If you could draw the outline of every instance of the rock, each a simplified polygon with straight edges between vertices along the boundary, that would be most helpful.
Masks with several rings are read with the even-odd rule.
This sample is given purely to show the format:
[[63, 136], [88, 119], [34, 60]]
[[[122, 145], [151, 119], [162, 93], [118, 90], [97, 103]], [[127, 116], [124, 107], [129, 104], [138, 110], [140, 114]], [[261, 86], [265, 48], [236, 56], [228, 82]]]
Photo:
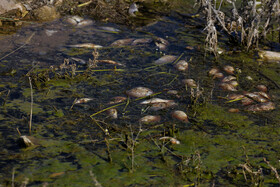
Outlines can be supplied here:
[[54, 6], [50, 6], [44, 5], [46, 6], [43, 6], [33, 11], [35, 17], [40, 21], [50, 21], [56, 19], [60, 17], [60, 14], [57, 12], [55, 7]]
[[11, 10], [18, 9], [20, 9], [22, 12], [24, 9], [24, 8], [22, 4], [17, 2], [16, 0], [1, 0], [0, 7], [0, 14], [3, 14]]

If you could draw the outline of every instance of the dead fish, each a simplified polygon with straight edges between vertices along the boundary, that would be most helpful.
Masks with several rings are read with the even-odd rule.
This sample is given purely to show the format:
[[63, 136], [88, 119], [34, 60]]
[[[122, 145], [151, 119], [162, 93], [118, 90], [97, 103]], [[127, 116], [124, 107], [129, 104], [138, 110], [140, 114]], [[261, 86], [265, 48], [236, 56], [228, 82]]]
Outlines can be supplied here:
[[111, 32], [120, 32], [120, 30], [113, 27], [112, 27], [102, 26], [104, 27], [99, 27], [100, 29]]
[[179, 93], [177, 90], [168, 90], [167, 93], [168, 94], [176, 96], [178, 98], [180, 98]]
[[152, 42], [152, 39], [150, 38], [142, 38], [138, 39], [136, 39], [132, 42], [131, 46], [132, 45], [147, 44]]
[[219, 68], [215, 67], [211, 69], [208, 73], [210, 76], [214, 76], [216, 73], [220, 73], [220, 72]]
[[161, 119], [161, 117], [157, 115], [153, 116], [155, 115], [149, 115], [142, 117], [139, 121], [140, 123], [145, 124], [152, 124], [159, 123]]
[[223, 73], [219, 72], [215, 74], [214, 73], [213, 79], [218, 78], [220, 79], [224, 77]]
[[234, 87], [237, 87], [239, 85], [237, 81], [231, 81], [227, 83], [231, 85]]
[[114, 65], [125, 66], [123, 64], [116, 62], [112, 60], [99, 60], [96, 62], [101, 63], [105, 63]]
[[249, 111], [256, 112], [267, 111], [274, 110], [275, 108], [275, 104], [272, 102], [267, 102], [265, 103], [261, 103], [249, 106], [244, 110]]
[[126, 94], [131, 97], [137, 97], [135, 98], [145, 97], [153, 94], [153, 91], [151, 89], [144, 87], [137, 87], [135, 88], [134, 88], [130, 90], [126, 91]]
[[52, 30], [46, 29], [45, 32], [48, 37], [49, 35], [49, 37], [58, 32], [57, 30]]
[[187, 71], [188, 69], [188, 62], [184, 60], [181, 60], [177, 62], [174, 66], [178, 71]]
[[243, 94], [232, 94], [228, 96], [228, 99], [233, 100], [241, 99], [245, 97]]
[[115, 46], [119, 47], [124, 46], [131, 45], [131, 43], [135, 40], [132, 38], [129, 38], [125, 39], [121, 39], [114, 41], [111, 45], [111, 46]]
[[72, 17], [68, 17], [66, 20], [67, 22], [75, 26], [76, 25], [83, 20], [85, 19], [79, 16], [70, 16]]
[[232, 85], [228, 83], [222, 83], [219, 85], [223, 90], [228, 91], [237, 91], [237, 89]]
[[189, 122], [187, 114], [185, 112], [178, 110], [174, 111], [173, 111], [171, 115], [172, 115], [173, 118], [185, 123], [188, 123]]
[[82, 65], [86, 65], [88, 63], [84, 60], [79, 58], [71, 57], [71, 59], [78, 63]]
[[250, 98], [251, 99], [252, 99], [257, 102], [263, 103], [264, 102], [268, 102], [268, 99], [264, 97], [260, 94], [258, 93], [260, 92], [255, 92], [253, 93], [246, 93], [245, 96]]
[[229, 82], [237, 79], [235, 78], [237, 77], [230, 75], [225, 77], [222, 79], [222, 82]]
[[196, 81], [195, 81], [192, 79], [184, 79], [183, 78], [182, 83], [189, 87], [195, 88], [196, 87], [197, 87]]
[[136, 3], [132, 3], [130, 6], [128, 11], [129, 15], [135, 17], [135, 15], [136, 17], [135, 12], [138, 12], [138, 5], [137, 7]]
[[255, 103], [255, 101], [247, 97], [244, 97], [241, 101], [243, 106], [251, 105], [251, 104]]
[[112, 109], [109, 109], [106, 111], [109, 118], [110, 117], [112, 119], [117, 119], [118, 117], [118, 113], [116, 109], [114, 108], [110, 108]]
[[257, 85], [256, 87], [259, 91], [266, 92], [268, 91], [267, 87], [264, 85]]
[[168, 140], [171, 142], [169, 143], [176, 144], [180, 144], [180, 141], [172, 137], [168, 137], [167, 136], [159, 138], [159, 140]]
[[102, 48], [103, 46], [90, 43], [85, 43], [81, 44], [69, 45], [69, 47], [82, 48], [88, 48], [92, 49], [97, 48]]
[[120, 103], [126, 100], [128, 98], [121, 96], [116, 96], [115, 98], [114, 96], [108, 104], [115, 104]]
[[157, 47], [161, 50], [166, 50], [169, 44], [170, 43], [166, 40], [162, 38], [158, 37], [156, 38], [155, 39], [155, 43]]
[[94, 24], [93, 23], [93, 21], [91, 20], [83, 20], [77, 24], [77, 27], [81, 27], [79, 28], [84, 27]]
[[261, 58], [267, 61], [280, 61], [280, 52], [270, 51], [268, 51], [260, 50], [258, 53], [260, 57]]
[[179, 56], [170, 55], [167, 55], [163, 56], [155, 61], [154, 63], [158, 65], [166, 64], [174, 62], [178, 57]]
[[77, 100], [73, 103], [75, 104], [79, 104], [86, 103], [94, 99], [90, 98], [81, 98]]
[[234, 74], [235, 69], [234, 68], [234, 67], [227, 65], [223, 67], [223, 69], [226, 73], [230, 74]]
[[230, 108], [228, 111], [228, 112], [233, 113], [238, 113], [239, 111], [239, 109], [235, 108]]
[[161, 103], [174, 102], [173, 100], [169, 100], [157, 98], [151, 98], [153, 99], [146, 100], [141, 102], [140, 104], [150, 104]]
[[178, 104], [173, 101], [169, 102], [165, 102], [155, 103], [151, 105], [150, 110], [156, 111], [169, 108], [176, 106], [178, 106], [176, 105]]

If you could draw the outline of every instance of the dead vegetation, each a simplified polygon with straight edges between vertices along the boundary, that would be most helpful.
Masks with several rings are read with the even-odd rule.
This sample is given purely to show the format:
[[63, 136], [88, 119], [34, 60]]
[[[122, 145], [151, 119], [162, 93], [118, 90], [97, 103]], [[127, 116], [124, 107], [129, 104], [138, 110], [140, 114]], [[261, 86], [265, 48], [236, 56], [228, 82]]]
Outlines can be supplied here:
[[[199, 11], [204, 14], [207, 22], [205, 30], [207, 35], [205, 42], [206, 42], [206, 50], [218, 56], [218, 44], [217, 31], [222, 34], [226, 35], [232, 43], [237, 43], [249, 50], [254, 47], [258, 47], [259, 41], [266, 41], [269, 35], [271, 41], [278, 39], [279, 41], [280, 29], [279, 23], [280, 21], [280, 9], [279, 0], [269, 0], [255, 1], [257, 0], [249, 1], [242, 1], [241, 4], [234, 0], [217, 1], [215, 0], [197, 0], [195, 5], [199, 5]], [[232, 11], [227, 11], [230, 9]]]

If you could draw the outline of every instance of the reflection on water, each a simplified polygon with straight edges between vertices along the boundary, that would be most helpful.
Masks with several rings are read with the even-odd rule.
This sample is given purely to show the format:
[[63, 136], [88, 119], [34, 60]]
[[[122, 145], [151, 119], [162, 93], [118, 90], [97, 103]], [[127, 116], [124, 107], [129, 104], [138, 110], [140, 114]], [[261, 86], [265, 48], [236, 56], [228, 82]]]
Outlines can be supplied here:
[[[267, 65], [257, 63], [254, 57], [232, 52], [230, 47], [225, 47], [223, 55], [216, 61], [210, 56], [205, 56], [203, 49], [204, 39], [201, 23], [193, 18], [183, 19], [175, 17], [164, 18], [149, 25], [132, 30], [123, 26], [93, 22], [83, 27], [71, 24], [64, 18], [53, 22], [29, 25], [11, 36], [1, 37], [1, 72], [0, 95], [1, 110], [0, 115], [0, 136], [1, 140], [0, 179], [2, 185], [23, 184], [25, 180], [30, 185], [46, 184], [61, 185], [73, 184], [92, 185], [96, 180], [105, 186], [110, 186], [114, 181], [119, 185], [146, 185], [166, 183], [172, 185], [212, 184], [213, 180], [222, 185], [246, 183], [240, 164], [250, 164], [251, 170], [257, 170], [260, 165], [269, 171], [269, 166], [263, 164], [262, 157], [266, 157], [276, 168], [278, 152], [278, 114], [279, 92], [275, 85], [279, 80], [277, 76], [269, 78], [262, 76], [258, 73], [259, 69], [266, 68], [264, 72], [279, 71], [279, 65]], [[276, 110], [269, 112], [251, 113], [245, 112], [239, 100], [229, 100], [228, 96], [231, 91], [221, 89], [219, 77], [215, 79], [207, 74], [211, 68], [217, 67], [225, 76], [229, 75], [221, 69], [227, 65], [239, 70], [233, 74], [238, 82], [237, 93], [254, 92], [257, 85], [262, 84], [268, 87], [272, 102], [276, 102]], [[27, 135], [29, 121], [31, 92], [33, 92], [33, 104], [32, 137], [39, 141], [39, 147], [20, 149], [17, 144], [18, 134]], [[140, 92], [139, 97], [134, 98], [135, 93], [126, 95], [136, 86]], [[272, 176], [263, 174], [268, 183], [275, 184]], [[248, 185], [254, 180], [261, 181], [258, 175], [247, 180]], [[156, 120], [151, 123], [140, 123], [147, 117]], [[186, 65], [183, 69], [175, 65], [179, 60]], [[231, 108], [237, 108], [242, 112], [236, 113], [227, 112]], [[28, 76], [32, 78], [33, 90], [29, 86]], [[156, 103], [149, 103], [151, 98], [158, 98]], [[177, 112], [183, 115], [183, 120], [177, 116]], [[149, 104], [139, 104], [147, 99]], [[116, 96], [123, 99], [116, 102]], [[193, 86], [186, 84], [192, 80]], [[86, 44], [86, 46], [77, 46], [77, 44]], [[245, 79], [251, 75], [252, 80]], [[174, 145], [171, 140], [177, 140]]]

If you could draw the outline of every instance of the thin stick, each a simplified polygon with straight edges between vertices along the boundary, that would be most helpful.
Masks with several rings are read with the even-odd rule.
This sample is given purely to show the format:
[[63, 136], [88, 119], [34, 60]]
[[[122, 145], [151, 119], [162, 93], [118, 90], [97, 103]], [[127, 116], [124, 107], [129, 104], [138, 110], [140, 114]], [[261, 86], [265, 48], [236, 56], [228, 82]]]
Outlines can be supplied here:
[[14, 53], [22, 48], [29, 43], [32, 38], [35, 34], [35, 32], [33, 32], [29, 38], [28, 37], [24, 44], [19, 47], [13, 51], [9, 53], [1, 58], [0, 57], [0, 61]]
[[31, 107], [30, 111], [30, 115], [29, 128], [29, 134], [31, 135], [32, 120], [33, 106], [33, 93], [32, 88], [31, 77], [29, 77], [29, 81], [31, 90], [31, 106], [29, 107]]
[[264, 160], [267, 164], [272, 170], [274, 172], [277, 179], [280, 184], [280, 177], [277, 171], [277, 169], [270, 164], [269, 161], [266, 160], [266, 158], [263, 158]]
[[21, 134], [18, 128], [16, 128], [16, 129], [18, 133], [20, 137], [21, 135]]

